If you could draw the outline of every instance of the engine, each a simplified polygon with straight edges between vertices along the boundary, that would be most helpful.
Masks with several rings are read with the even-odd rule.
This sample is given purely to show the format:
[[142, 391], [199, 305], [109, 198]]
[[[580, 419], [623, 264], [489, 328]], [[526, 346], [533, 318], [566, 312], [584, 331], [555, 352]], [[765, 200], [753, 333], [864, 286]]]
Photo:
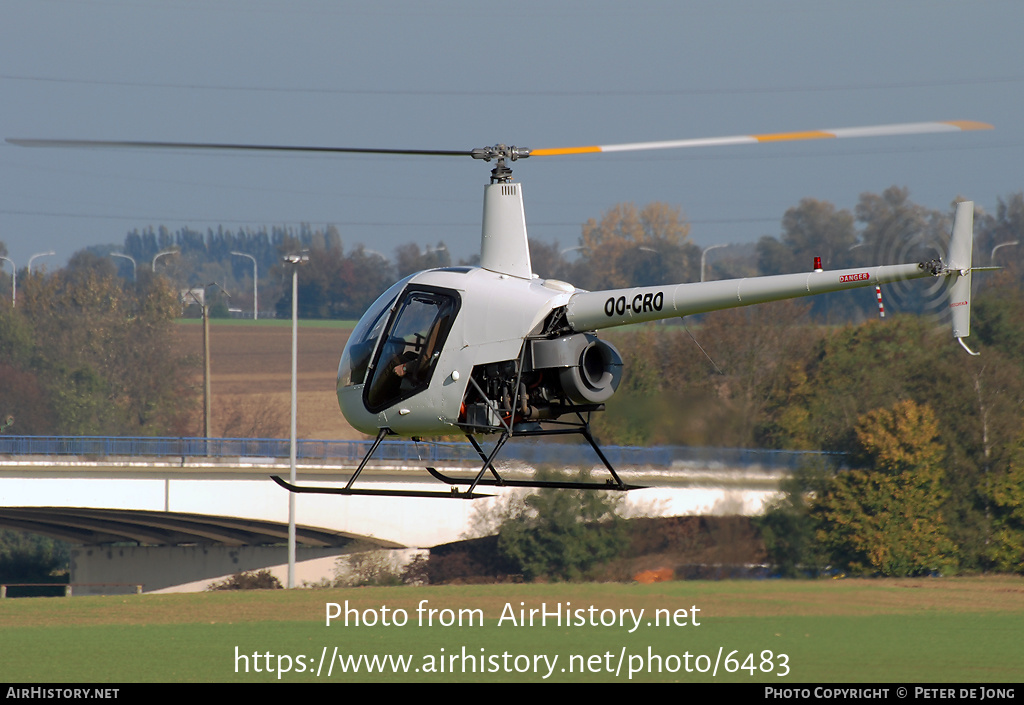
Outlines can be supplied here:
[[472, 430], [497, 430], [503, 426], [555, 419], [564, 414], [596, 410], [615, 393], [621, 379], [622, 359], [615, 347], [592, 333], [575, 333], [553, 338], [527, 339], [520, 359], [479, 365], [474, 368], [463, 404], [462, 424]]

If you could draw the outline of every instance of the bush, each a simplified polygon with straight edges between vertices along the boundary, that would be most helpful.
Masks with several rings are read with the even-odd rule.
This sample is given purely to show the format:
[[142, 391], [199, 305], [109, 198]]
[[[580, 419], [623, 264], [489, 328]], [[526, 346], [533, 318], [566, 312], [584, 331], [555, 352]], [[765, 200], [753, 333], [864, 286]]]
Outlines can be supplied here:
[[385, 550], [368, 550], [349, 554], [338, 558], [334, 572], [335, 576], [334, 587], [393, 586], [403, 585], [402, 573], [399, 563], [391, 551]]
[[206, 589], [210, 591], [227, 590], [283, 589], [282, 583], [268, 570], [264, 569], [259, 571], [249, 571], [236, 574], [220, 582], [212, 584]]
[[49, 582], [54, 574], [66, 572], [69, 558], [69, 546], [64, 542], [38, 535], [7, 530], [0, 530], [0, 582], [11, 583], [23, 583]]
[[[516, 566], [525, 579], [532, 580], [543, 576], [557, 580], [577, 580], [585, 578], [591, 569], [622, 554], [629, 545], [623, 519], [617, 515], [618, 498], [606, 491], [555, 489], [544, 488], [526, 498], [521, 505], [512, 505], [513, 509], [501, 524], [498, 533], [498, 549], [500, 554]], [[559, 474], [542, 470], [537, 473], [538, 479], [547, 480], [563, 479]], [[589, 481], [589, 471], [578, 474], [577, 481]]]
[[781, 577], [792, 578], [817, 577], [826, 570], [828, 562], [827, 552], [820, 544], [816, 535], [818, 520], [812, 512], [811, 504], [814, 498], [823, 495], [835, 470], [824, 466], [806, 466], [797, 469], [793, 476], [783, 481], [781, 487], [783, 496], [772, 504], [762, 516], [753, 519], [762, 537], [769, 562]]

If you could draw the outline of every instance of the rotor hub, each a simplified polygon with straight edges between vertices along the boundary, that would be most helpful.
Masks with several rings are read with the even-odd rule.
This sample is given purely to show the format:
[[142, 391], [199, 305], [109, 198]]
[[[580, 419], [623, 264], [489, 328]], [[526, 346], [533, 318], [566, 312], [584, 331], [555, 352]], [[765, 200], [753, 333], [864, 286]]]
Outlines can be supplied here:
[[506, 160], [514, 161], [520, 158], [526, 158], [530, 156], [530, 150], [501, 144], [473, 149], [470, 155], [475, 159], [481, 159], [485, 161], [497, 160], [496, 166], [491, 173], [491, 183], [506, 183], [511, 181], [512, 169], [506, 165]]

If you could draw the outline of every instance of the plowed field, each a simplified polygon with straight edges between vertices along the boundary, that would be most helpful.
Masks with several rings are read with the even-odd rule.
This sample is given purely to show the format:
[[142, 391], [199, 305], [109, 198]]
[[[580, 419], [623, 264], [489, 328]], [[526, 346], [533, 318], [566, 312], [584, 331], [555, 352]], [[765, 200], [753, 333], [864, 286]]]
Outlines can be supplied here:
[[[212, 413], [213, 435], [227, 437], [287, 437], [289, 432], [291, 356], [291, 324], [286, 322], [212, 321], [210, 331]], [[338, 363], [351, 328], [340, 324], [320, 325], [300, 323], [298, 338], [298, 434], [300, 438], [335, 439], [352, 439], [365, 437], [347, 424], [338, 407], [335, 388]], [[186, 352], [202, 359], [202, 325], [197, 321], [186, 321], [178, 324], [179, 341]], [[201, 362], [198, 384], [201, 393]]]

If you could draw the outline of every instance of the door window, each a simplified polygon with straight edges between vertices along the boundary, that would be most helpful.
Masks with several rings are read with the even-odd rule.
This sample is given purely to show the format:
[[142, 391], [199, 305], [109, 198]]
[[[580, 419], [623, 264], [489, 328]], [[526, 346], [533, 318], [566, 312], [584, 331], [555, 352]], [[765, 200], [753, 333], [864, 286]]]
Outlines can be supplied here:
[[428, 386], [459, 306], [457, 294], [414, 289], [406, 292], [389, 323], [364, 392], [367, 409], [379, 411], [415, 394]]
[[369, 363], [383, 329], [387, 323], [392, 306], [412, 275], [410, 275], [390, 287], [371, 305], [352, 332], [346, 345], [339, 366], [338, 387], [363, 384]]

